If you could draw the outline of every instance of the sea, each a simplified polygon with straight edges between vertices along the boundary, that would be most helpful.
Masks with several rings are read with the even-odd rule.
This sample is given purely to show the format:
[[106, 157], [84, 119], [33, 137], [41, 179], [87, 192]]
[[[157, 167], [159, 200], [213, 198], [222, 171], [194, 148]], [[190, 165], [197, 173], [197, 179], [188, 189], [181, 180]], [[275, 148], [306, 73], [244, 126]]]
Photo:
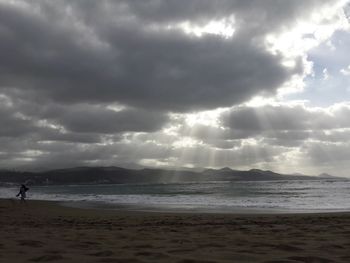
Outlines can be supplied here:
[[[323, 180], [297, 180], [265, 181], [241, 181], [237, 182], [227, 181], [197, 182], [157, 184], [109, 184], [87, 185], [65, 185], [29, 186], [30, 190], [26, 193], [28, 201], [33, 200], [41, 200], [60, 201], [63, 205], [91, 208], [110, 209], [123, 209], [134, 210], [178, 212], [238, 213], [304, 213], [321, 212], [350, 211], [350, 180], [321, 179]], [[18, 191], [18, 186], [0, 187], [0, 198], [14, 198]]]

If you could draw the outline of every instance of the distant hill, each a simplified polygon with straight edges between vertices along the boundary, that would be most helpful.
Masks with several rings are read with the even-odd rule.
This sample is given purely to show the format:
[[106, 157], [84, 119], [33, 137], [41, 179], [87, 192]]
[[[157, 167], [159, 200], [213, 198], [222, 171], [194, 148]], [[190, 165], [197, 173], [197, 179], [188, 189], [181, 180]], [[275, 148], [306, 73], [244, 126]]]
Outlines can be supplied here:
[[319, 178], [330, 179], [344, 179], [341, 177], [339, 177], [331, 175], [327, 173], [322, 173], [318, 175]]
[[246, 171], [235, 170], [226, 167], [221, 169], [207, 169], [203, 171], [173, 170], [158, 169], [146, 168], [137, 170], [111, 166], [113, 167], [79, 167], [73, 168], [52, 170], [41, 172], [25, 172], [5, 170], [0, 170], [0, 183], [5, 184], [16, 184], [25, 183], [35, 185], [42, 185], [85, 184], [115, 184], [138, 183], [162, 183], [199, 181], [197, 182], [210, 181], [257, 181], [280, 180], [307, 180], [337, 178], [324, 173], [319, 176], [308, 176], [299, 174], [289, 175], [276, 173], [268, 170], [253, 169]]

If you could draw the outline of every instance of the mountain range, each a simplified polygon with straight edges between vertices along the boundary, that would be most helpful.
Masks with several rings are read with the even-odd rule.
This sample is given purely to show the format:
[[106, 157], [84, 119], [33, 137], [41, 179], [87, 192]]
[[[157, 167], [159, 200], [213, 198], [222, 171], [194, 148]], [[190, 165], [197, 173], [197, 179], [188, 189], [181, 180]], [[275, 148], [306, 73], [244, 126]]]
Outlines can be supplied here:
[[155, 169], [151, 168], [137, 169], [129, 169], [111, 166], [113, 167], [79, 167], [63, 169], [59, 169], [40, 172], [29, 172], [5, 170], [0, 170], [0, 184], [19, 184], [24, 183], [34, 185], [45, 185], [84, 184], [115, 184], [138, 183], [162, 183], [204, 181], [257, 181], [280, 180], [303, 180], [326, 179], [340, 179], [342, 178], [323, 173], [318, 176], [310, 176], [299, 174], [280, 174], [267, 170], [253, 169], [246, 171], [234, 170], [226, 167], [221, 169], [206, 169], [202, 171], [175, 170]]

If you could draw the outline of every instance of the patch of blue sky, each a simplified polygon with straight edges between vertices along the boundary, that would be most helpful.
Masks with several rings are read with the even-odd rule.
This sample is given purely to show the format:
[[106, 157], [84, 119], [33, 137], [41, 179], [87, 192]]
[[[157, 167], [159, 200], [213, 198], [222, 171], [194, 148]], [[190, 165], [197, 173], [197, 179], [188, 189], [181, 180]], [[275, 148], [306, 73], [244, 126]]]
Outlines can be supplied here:
[[299, 93], [291, 94], [285, 97], [285, 100], [307, 100], [313, 106], [327, 107], [333, 104], [350, 100], [350, 75], [341, 72], [342, 69], [347, 69], [350, 64], [350, 56], [349, 52], [350, 42], [350, 32], [339, 31], [334, 34], [330, 40], [309, 51], [308, 54], [308, 60], [313, 62], [313, 74], [309, 75], [304, 79], [305, 85], [304, 91]]

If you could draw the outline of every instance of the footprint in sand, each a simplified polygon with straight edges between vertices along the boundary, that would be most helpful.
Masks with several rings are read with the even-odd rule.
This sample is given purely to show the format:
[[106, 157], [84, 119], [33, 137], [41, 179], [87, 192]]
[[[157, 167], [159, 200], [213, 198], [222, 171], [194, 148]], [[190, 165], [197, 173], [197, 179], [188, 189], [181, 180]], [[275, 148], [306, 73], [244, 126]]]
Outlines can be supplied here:
[[334, 249], [345, 249], [345, 247], [341, 245], [333, 244], [329, 244], [327, 245], [323, 245], [319, 247], [319, 249], [328, 251], [332, 251]]
[[64, 258], [60, 255], [42, 255], [42, 256], [31, 258], [30, 261], [37, 262], [46, 262], [60, 260]]
[[101, 251], [94, 253], [89, 254], [89, 255], [99, 257], [106, 257], [113, 256], [114, 254], [113, 252], [109, 250], [104, 250], [106, 251]]
[[225, 247], [225, 245], [216, 243], [207, 243], [209, 244], [205, 244], [198, 246], [201, 248], [220, 248]]
[[178, 253], [183, 254], [181, 253], [191, 252], [195, 251], [195, 249], [173, 249], [166, 252], [171, 253]]
[[19, 240], [17, 241], [20, 246], [38, 247], [40, 247], [44, 246], [44, 243], [40, 241], [34, 240]]
[[45, 253], [54, 254], [60, 254], [65, 252], [61, 250], [60, 250], [46, 250]]
[[162, 253], [154, 252], [143, 251], [141, 252], [135, 253], [136, 256], [149, 257], [156, 259], [166, 258], [170, 257], [167, 255]]
[[350, 262], [350, 256], [342, 256], [339, 258], [346, 260], [348, 261], [346, 262]]
[[262, 263], [295, 263], [294, 259], [293, 261], [287, 260], [271, 260], [269, 261], [265, 261]]
[[90, 245], [100, 245], [100, 243], [92, 241], [86, 241], [82, 243], [85, 243], [83, 244]]
[[152, 245], [144, 244], [142, 245], [135, 245], [134, 248], [141, 249], [150, 249], [154, 247]]
[[176, 262], [179, 263], [215, 263], [215, 261], [200, 260], [190, 259], [184, 259]]
[[134, 258], [102, 258], [98, 261], [104, 263], [142, 263], [144, 262]]
[[286, 245], [282, 245], [284, 244], [275, 246], [275, 248], [281, 250], [291, 252], [303, 251], [303, 249], [296, 246]]
[[335, 261], [325, 258], [310, 256], [293, 256], [287, 258], [294, 260], [301, 262], [310, 263], [330, 263]]

